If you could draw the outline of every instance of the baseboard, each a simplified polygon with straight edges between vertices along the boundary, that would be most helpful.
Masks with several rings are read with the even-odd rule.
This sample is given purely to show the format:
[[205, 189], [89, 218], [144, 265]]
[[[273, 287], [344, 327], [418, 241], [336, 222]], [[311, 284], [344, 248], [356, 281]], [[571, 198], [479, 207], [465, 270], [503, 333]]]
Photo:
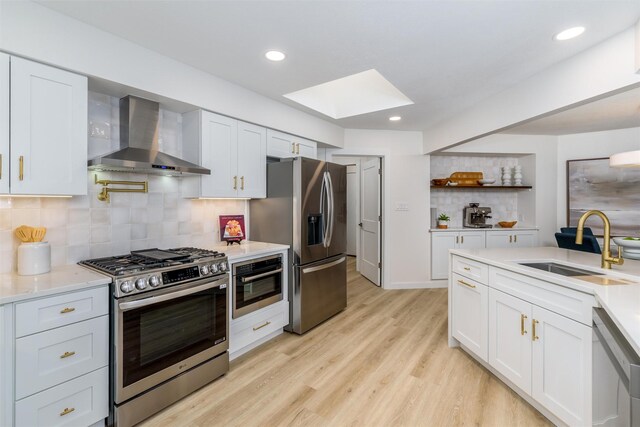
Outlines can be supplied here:
[[384, 289], [387, 290], [416, 289], [426, 289], [443, 288], [447, 288], [449, 282], [445, 279], [446, 280], [434, 280], [426, 282], [394, 282], [384, 285]]

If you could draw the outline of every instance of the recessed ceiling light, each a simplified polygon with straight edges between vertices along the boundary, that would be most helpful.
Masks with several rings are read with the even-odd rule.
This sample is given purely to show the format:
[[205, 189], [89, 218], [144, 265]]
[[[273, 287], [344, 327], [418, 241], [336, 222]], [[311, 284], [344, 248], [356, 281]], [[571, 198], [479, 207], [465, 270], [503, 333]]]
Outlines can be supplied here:
[[284, 60], [286, 56], [283, 52], [274, 50], [272, 50], [265, 53], [265, 57], [270, 60], [273, 61], [280, 61]]
[[579, 26], [577, 27], [573, 27], [560, 32], [554, 36], [554, 39], [558, 41], [563, 41], [571, 39], [576, 37], [580, 35], [585, 32], [585, 27]]
[[393, 121], [399, 121], [401, 120], [401, 116], [392, 116], [388, 118], [390, 119], [388, 120]]

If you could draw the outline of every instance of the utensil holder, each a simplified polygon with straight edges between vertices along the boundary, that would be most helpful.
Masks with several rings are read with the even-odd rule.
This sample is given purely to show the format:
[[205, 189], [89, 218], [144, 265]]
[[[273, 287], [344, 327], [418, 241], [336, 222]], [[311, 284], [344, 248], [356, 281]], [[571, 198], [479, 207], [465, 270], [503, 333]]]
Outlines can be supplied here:
[[19, 244], [17, 258], [18, 274], [22, 276], [43, 274], [49, 272], [51, 268], [51, 248], [49, 242], [38, 242], [26, 243]]

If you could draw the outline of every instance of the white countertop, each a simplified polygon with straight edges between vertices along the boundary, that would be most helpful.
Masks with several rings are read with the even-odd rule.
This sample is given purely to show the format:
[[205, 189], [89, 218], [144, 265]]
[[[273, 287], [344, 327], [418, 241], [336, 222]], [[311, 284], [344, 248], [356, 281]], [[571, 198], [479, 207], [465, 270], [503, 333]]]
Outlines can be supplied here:
[[288, 245], [243, 240], [240, 245], [236, 244], [227, 246], [225, 242], [204, 246], [204, 249], [214, 250], [225, 253], [230, 261], [242, 258], [248, 258], [270, 253], [277, 252], [290, 249]]
[[515, 226], [511, 228], [491, 227], [493, 228], [480, 228], [458, 227], [452, 227], [445, 229], [434, 228], [430, 228], [429, 232], [450, 232], [473, 231], [506, 231], [533, 230], [537, 230], [540, 228], [533, 226]]
[[16, 273], [6, 273], [0, 275], [0, 305], [28, 299], [76, 290], [84, 288], [108, 284], [112, 281], [110, 278], [77, 265], [67, 265], [59, 267], [55, 267], [48, 273], [30, 276], [21, 276]]
[[[640, 261], [626, 259], [623, 266], [613, 265], [611, 270], [600, 269], [601, 255], [550, 247], [540, 247], [538, 248], [501, 249], [451, 250], [451, 253], [459, 255], [525, 275], [550, 282], [579, 291], [594, 295], [597, 301], [606, 311], [636, 352], [640, 356]], [[604, 286], [519, 265], [519, 262], [534, 262], [537, 261], [552, 261], [604, 274], [609, 277], [631, 280], [635, 284]]]

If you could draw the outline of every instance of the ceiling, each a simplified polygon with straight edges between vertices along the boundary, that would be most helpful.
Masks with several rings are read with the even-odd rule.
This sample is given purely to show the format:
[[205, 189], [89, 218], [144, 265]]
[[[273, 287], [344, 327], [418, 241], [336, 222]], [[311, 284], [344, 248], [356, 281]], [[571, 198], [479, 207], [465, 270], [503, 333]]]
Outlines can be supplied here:
[[[40, 0], [43, 5], [185, 63], [346, 128], [421, 130], [450, 117], [509, 87], [630, 27], [640, 18], [640, 2], [607, 0], [505, 1], [478, 0], [470, 1], [205, 1], [179, 0], [162, 1], [66, 0]], [[416, 104], [340, 119], [332, 119], [287, 99], [282, 95], [374, 68]], [[571, 41], [557, 42], [551, 39], [558, 31], [576, 25], [588, 27], [585, 35]], [[278, 63], [268, 62], [262, 54], [271, 49], [283, 50], [288, 58]], [[402, 115], [401, 122], [388, 122], [389, 115]]]
[[640, 127], [640, 87], [604, 98], [567, 110], [519, 125], [501, 132], [509, 134], [544, 135], [562, 135], [638, 127]]

